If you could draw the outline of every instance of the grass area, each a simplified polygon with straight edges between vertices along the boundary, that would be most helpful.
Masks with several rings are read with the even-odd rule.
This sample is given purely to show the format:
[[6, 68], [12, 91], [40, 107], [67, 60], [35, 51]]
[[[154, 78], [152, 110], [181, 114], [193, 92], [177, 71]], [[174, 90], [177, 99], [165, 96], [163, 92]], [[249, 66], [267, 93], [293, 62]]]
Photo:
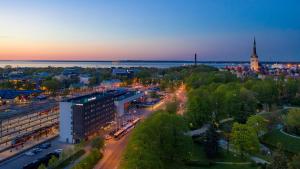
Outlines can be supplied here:
[[[194, 144], [193, 146], [193, 150], [191, 160], [207, 161], [218, 162], [234, 162], [238, 163], [243, 162], [250, 162], [250, 160], [248, 159], [242, 159], [238, 156], [231, 153], [228, 153], [223, 150], [220, 150], [220, 155], [216, 158], [212, 160], [207, 159], [205, 156], [203, 146], [202, 146], [198, 144]], [[206, 166], [200, 167], [201, 166], [197, 167], [187, 166], [175, 164], [170, 164], [169, 167], [170, 169], [174, 168], [179, 169], [242, 169], [255, 169], [258, 167], [253, 167], [249, 164], [213, 164], [215, 165], [204, 167]]]
[[189, 167], [177, 168], [180, 169], [257, 169], [257, 167], [253, 167], [249, 165], [234, 165], [216, 164], [218, 165], [214, 165], [209, 167]]
[[262, 137], [262, 142], [265, 144], [269, 145], [273, 147], [277, 147], [278, 143], [280, 143], [287, 152], [296, 153], [300, 153], [300, 139], [294, 138], [286, 135], [280, 132], [280, 130], [275, 130], [275, 131], [268, 133]]

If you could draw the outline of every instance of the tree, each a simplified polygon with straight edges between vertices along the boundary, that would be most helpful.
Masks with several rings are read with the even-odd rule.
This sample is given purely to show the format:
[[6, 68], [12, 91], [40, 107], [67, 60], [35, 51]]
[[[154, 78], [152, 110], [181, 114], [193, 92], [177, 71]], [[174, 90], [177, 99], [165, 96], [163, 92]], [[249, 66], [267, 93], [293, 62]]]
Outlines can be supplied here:
[[91, 152], [83, 159], [72, 168], [73, 169], [91, 169], [96, 165], [98, 161], [101, 157], [100, 153], [98, 149], [93, 148]]
[[300, 169], [300, 154], [296, 155], [294, 155], [292, 159], [288, 164], [288, 169]]
[[240, 105], [239, 112], [238, 114], [233, 115], [233, 116], [239, 123], [243, 123], [243, 124], [247, 122], [248, 117], [254, 114], [257, 106], [257, 100], [255, 97], [253, 92], [243, 87], [240, 89], [239, 96], [239, 101], [238, 101]]
[[267, 79], [269, 80], [257, 81], [256, 81], [253, 86], [251, 90], [255, 92], [257, 97], [260, 102], [266, 106], [266, 110], [269, 111], [272, 104], [276, 103], [276, 102], [278, 98], [278, 90], [275, 81], [273, 80]]
[[61, 84], [58, 80], [54, 79], [50, 79], [52, 80], [45, 80], [42, 84], [42, 86], [48, 88], [46, 89], [52, 92], [55, 92], [59, 89], [61, 88]]
[[298, 135], [300, 135], [300, 109], [290, 109], [288, 112], [287, 116], [285, 118], [285, 122], [287, 126], [287, 130], [290, 132], [294, 133]]
[[177, 100], [174, 100], [174, 101], [167, 103], [166, 106], [165, 111], [172, 114], [176, 114], [178, 109], [178, 104], [179, 104]]
[[257, 135], [258, 136], [259, 136], [265, 133], [266, 131], [267, 133], [267, 121], [261, 116], [257, 115], [253, 115], [249, 117], [247, 121], [247, 125], [253, 128], [255, 131]]
[[253, 128], [245, 124], [234, 123], [233, 125], [232, 132], [232, 141], [231, 141], [238, 152], [240, 153], [241, 157], [243, 157], [245, 152], [250, 153], [257, 152], [259, 149], [259, 141], [255, 131]]
[[189, 147], [192, 143], [192, 139], [188, 137], [183, 134], [187, 131], [187, 125], [181, 116], [160, 111], [155, 113], [147, 119], [142, 123], [136, 127], [131, 136], [123, 156], [122, 165], [124, 169], [160, 169], [165, 168], [164, 164], [177, 163], [189, 157]]
[[206, 122], [212, 121], [212, 117], [213, 107], [211, 99], [211, 93], [207, 89], [202, 87], [203, 88], [196, 89], [191, 91], [188, 95], [187, 110], [186, 114], [187, 118], [191, 124], [192, 126], [190, 127], [199, 127], [203, 125]]
[[94, 86], [100, 84], [101, 81], [100, 76], [101, 75], [97, 74], [96, 75], [91, 77], [90, 79], [89, 77], [89, 86]]
[[272, 158], [270, 165], [268, 165], [267, 169], [287, 169], [288, 167], [288, 160], [282, 149], [282, 146], [280, 145], [278, 145], [279, 149], [273, 153]]
[[92, 149], [93, 148], [95, 148], [99, 150], [100, 149], [104, 146], [104, 139], [101, 137], [95, 137], [91, 142]]
[[206, 155], [209, 158], [213, 158], [217, 156], [218, 152], [218, 147], [219, 149], [218, 142], [218, 134], [215, 129], [214, 127], [210, 126], [209, 130], [207, 131], [205, 135], [204, 148]]
[[44, 164], [40, 164], [42, 165], [39, 165], [38, 169], [47, 169], [47, 168]]
[[53, 155], [53, 157], [52, 155], [48, 163], [48, 167], [51, 168], [55, 167], [56, 166], [58, 162], [58, 158], [57, 157]]

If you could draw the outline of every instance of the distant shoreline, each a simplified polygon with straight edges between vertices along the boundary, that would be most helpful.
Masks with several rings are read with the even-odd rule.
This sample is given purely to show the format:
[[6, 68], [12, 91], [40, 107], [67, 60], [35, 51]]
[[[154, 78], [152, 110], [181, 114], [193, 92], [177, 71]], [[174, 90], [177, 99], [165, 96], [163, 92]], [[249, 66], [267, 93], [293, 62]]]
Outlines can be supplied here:
[[[82, 62], [93, 62], [98, 63], [96, 62], [108, 63], [112, 62], [129, 63], [143, 62], [150, 63], [189, 63], [194, 63], [194, 61], [180, 60], [0, 60], [1, 63], [1, 61], [10, 62], [51, 62], [69, 62], [73, 63]], [[248, 63], [250, 62], [248, 61], [197, 61], [197, 63], [232, 63], [236, 64], [241, 63], [241, 64]], [[300, 61], [261, 61], [261, 63], [266, 64], [276, 64], [274, 63], [283, 64], [289, 64], [287, 63], [296, 64], [300, 64]]]

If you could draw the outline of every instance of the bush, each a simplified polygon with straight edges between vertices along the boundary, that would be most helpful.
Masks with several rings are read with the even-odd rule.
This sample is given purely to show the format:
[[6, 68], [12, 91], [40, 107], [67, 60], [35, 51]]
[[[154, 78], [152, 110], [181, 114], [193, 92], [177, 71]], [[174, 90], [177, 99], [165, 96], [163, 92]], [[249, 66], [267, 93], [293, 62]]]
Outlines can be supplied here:
[[290, 109], [286, 117], [285, 118], [285, 122], [287, 126], [287, 131], [294, 134], [299, 135], [300, 135], [300, 109]]
[[68, 157], [60, 162], [58, 162], [58, 164], [54, 167], [52, 168], [55, 169], [62, 169], [66, 167], [66, 166], [70, 164], [70, 162], [75, 160], [82, 156], [85, 152], [85, 150], [81, 149], [72, 155]]
[[93, 149], [89, 155], [87, 156], [72, 168], [73, 169], [93, 169], [93, 168], [102, 157], [102, 155], [98, 149]]
[[99, 149], [99, 150], [103, 148], [104, 144], [104, 139], [101, 137], [94, 137], [96, 138], [92, 139], [91, 144], [92, 148], [94, 148]]

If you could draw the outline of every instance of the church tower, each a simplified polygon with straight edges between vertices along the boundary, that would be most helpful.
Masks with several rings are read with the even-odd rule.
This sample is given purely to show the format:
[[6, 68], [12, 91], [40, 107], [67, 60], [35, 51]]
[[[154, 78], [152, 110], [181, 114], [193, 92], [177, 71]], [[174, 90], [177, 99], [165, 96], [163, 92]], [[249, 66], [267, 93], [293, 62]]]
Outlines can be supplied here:
[[259, 62], [258, 57], [256, 51], [256, 41], [254, 37], [253, 53], [252, 51], [252, 53], [250, 61], [250, 67], [252, 71], [258, 72], [259, 70]]

